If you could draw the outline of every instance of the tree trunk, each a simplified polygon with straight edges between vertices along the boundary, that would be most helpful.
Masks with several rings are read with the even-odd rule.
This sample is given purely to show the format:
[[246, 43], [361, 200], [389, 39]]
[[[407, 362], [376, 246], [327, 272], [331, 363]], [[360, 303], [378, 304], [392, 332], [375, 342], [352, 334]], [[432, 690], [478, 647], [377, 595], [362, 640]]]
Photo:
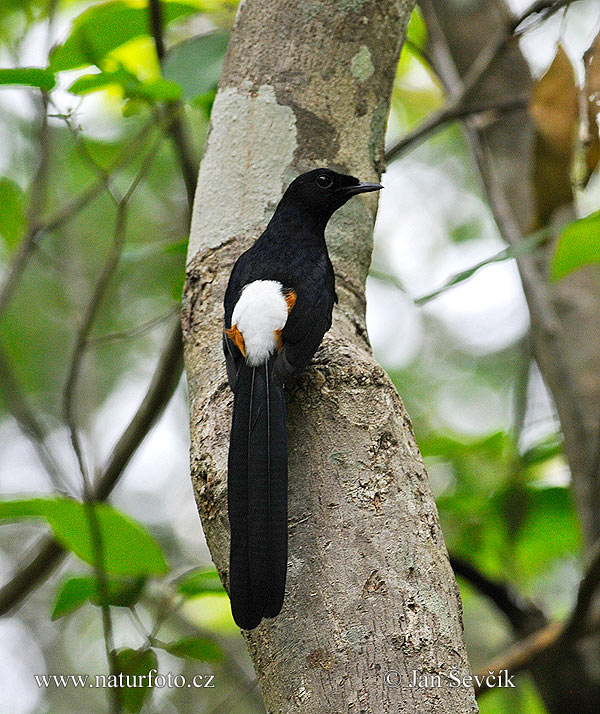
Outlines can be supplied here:
[[[269, 712], [395, 712], [477, 712], [471, 687], [452, 687], [447, 674], [469, 675], [463, 642], [459, 594], [449, 563], [427, 477], [406, 412], [389, 379], [373, 359], [364, 324], [364, 285], [370, 261], [377, 198], [371, 194], [353, 200], [332, 219], [327, 235], [339, 296], [332, 327], [312, 364], [287, 391], [290, 476], [288, 584], [283, 612], [245, 635]], [[382, 168], [383, 144], [393, 79], [412, 3], [395, 0], [323, 0], [307, 3], [290, 0], [248, 0], [240, 6], [212, 115], [212, 128], [200, 172], [189, 250], [183, 321], [191, 416], [191, 469], [198, 507], [211, 553], [223, 581], [227, 586], [228, 532], [226, 497], [226, 464], [232, 397], [226, 382], [221, 343], [223, 293], [233, 262], [263, 230], [287, 183], [298, 173], [322, 165], [349, 172], [365, 180], [377, 180]], [[412, 672], [441, 675], [441, 687], [408, 688]]]

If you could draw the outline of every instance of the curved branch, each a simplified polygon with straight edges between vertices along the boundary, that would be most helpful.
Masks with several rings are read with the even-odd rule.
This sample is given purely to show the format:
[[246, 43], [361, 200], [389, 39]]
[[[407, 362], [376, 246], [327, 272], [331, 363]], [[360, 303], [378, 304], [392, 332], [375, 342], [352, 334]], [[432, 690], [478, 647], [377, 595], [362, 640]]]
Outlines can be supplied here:
[[477, 697], [490, 688], [486, 681], [488, 673], [494, 673], [499, 674], [506, 671], [512, 676], [528, 668], [536, 658], [558, 642], [563, 632], [563, 623], [550, 623], [545, 627], [535, 632], [528, 637], [512, 646], [506, 651], [490, 662], [475, 675], [475, 690]]
[[531, 601], [521, 595], [509, 584], [491, 579], [466, 560], [457, 556], [450, 555], [450, 563], [456, 575], [463, 578], [483, 595], [491, 600], [496, 606], [507, 618], [515, 632], [521, 634], [535, 631], [546, 623], [546, 619], [542, 611]]
[[413, 148], [452, 121], [462, 119], [484, 115], [489, 115], [491, 122], [503, 115], [526, 107], [528, 102], [526, 97], [518, 96], [514, 97], [510, 96], [494, 102], [480, 103], [466, 103], [465, 91], [457, 99], [450, 102], [439, 110], [429, 115], [413, 130], [401, 138], [386, 151], [385, 159], [388, 163], [400, 158], [405, 151]]

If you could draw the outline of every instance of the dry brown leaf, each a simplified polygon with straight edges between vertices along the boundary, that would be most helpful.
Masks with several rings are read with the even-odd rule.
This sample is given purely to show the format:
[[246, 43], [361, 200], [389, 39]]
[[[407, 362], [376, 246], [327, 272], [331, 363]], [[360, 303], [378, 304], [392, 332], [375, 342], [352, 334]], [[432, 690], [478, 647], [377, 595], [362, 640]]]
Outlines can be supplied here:
[[584, 105], [587, 109], [587, 117], [583, 116], [584, 126], [584, 134], [585, 152], [588, 178], [597, 166], [600, 159], [600, 124], [598, 120], [600, 111], [600, 32], [583, 55], [585, 74], [584, 92], [585, 98]]
[[578, 95], [573, 67], [564, 49], [559, 45], [554, 60], [546, 72], [534, 85], [530, 109], [531, 116], [537, 129], [556, 153], [571, 156], [573, 151], [578, 119]]
[[541, 78], [534, 83], [530, 107], [530, 113], [535, 129], [535, 134], [532, 176], [535, 201], [535, 219], [531, 229], [537, 229], [547, 226], [558, 209], [572, 202], [572, 185], [571, 176], [579, 116], [579, 95], [572, 64], [563, 48], [559, 46], [552, 64]]

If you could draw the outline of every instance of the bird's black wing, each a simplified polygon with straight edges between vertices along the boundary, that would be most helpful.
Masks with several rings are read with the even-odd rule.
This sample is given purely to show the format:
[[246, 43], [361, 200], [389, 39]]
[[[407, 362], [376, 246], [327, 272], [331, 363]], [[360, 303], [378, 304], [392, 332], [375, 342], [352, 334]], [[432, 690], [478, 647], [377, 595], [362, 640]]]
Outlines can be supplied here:
[[281, 384], [293, 376], [298, 374], [308, 364], [318, 348], [326, 332], [330, 329], [332, 320], [333, 296], [326, 295], [314, 302], [309, 302], [299, 297], [291, 311], [282, 332], [282, 339], [283, 345], [274, 362], [273, 371], [273, 381], [277, 384]]
[[225, 356], [227, 377], [229, 385], [232, 391], [235, 391], [239, 369], [243, 361], [243, 357], [239, 349], [227, 335], [223, 331], [223, 348]]

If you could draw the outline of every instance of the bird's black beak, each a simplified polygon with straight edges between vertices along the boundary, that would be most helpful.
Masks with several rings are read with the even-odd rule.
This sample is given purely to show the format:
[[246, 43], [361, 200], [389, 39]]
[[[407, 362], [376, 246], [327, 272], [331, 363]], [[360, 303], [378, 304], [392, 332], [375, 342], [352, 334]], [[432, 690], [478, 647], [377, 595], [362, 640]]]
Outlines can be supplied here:
[[368, 192], [377, 191], [383, 189], [383, 185], [376, 183], [363, 182], [353, 186], [344, 187], [344, 192], [348, 195], [352, 196], [356, 194]]

